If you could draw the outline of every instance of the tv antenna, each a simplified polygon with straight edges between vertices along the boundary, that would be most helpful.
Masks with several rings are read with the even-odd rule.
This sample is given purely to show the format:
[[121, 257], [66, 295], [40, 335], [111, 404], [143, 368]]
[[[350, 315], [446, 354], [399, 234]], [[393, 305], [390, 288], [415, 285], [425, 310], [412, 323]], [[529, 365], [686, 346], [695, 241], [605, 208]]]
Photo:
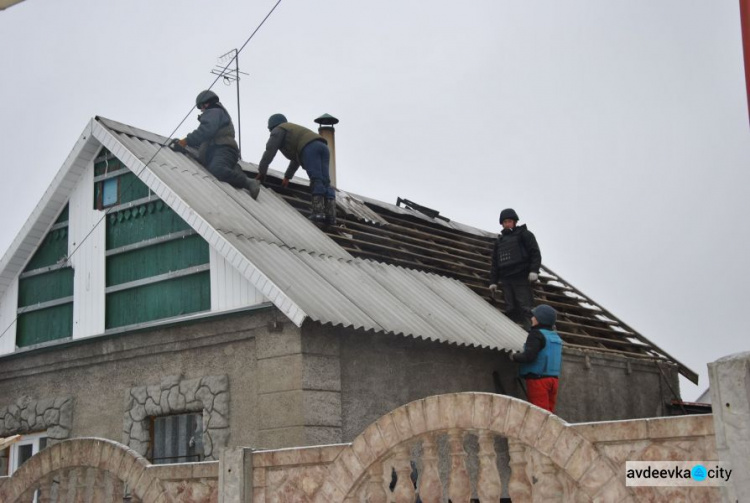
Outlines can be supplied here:
[[[240, 89], [239, 87], [240, 75], [250, 75], [239, 70], [239, 50], [233, 49], [218, 57], [219, 62], [222, 63], [228, 62], [223, 66], [217, 65], [211, 71], [212, 74], [222, 77], [225, 84], [230, 85], [235, 81], [237, 92], [237, 113], [239, 148], [241, 153], [241, 126], [240, 103]], [[235, 64], [234, 70], [228, 68], [233, 60]]]

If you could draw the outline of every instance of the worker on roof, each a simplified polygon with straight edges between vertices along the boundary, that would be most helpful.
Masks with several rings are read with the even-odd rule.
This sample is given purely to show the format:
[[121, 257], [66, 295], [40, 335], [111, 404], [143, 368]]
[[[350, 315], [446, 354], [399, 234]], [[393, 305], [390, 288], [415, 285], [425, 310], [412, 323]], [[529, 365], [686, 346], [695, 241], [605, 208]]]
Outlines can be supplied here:
[[531, 309], [533, 302], [532, 283], [537, 281], [541, 263], [541, 253], [534, 234], [529, 231], [525, 225], [517, 225], [519, 218], [516, 212], [511, 207], [501, 211], [499, 220], [502, 230], [495, 243], [492, 258], [489, 290], [494, 299], [498, 281], [502, 284], [505, 302], [505, 314], [528, 331], [530, 327]]
[[183, 148], [189, 146], [198, 149], [198, 159], [205, 168], [218, 179], [240, 189], [246, 189], [253, 199], [257, 199], [259, 191], [259, 183], [255, 180], [248, 178], [237, 163], [240, 155], [238, 145], [235, 139], [235, 130], [230, 115], [220, 102], [219, 98], [213, 91], [206, 90], [199, 93], [196, 99], [196, 108], [203, 112], [198, 118], [200, 123], [199, 127], [182, 139], [173, 142], [172, 147], [176, 144]]
[[557, 313], [555, 309], [548, 305], [540, 305], [532, 310], [531, 324], [532, 328], [527, 337], [523, 352], [510, 354], [511, 360], [520, 363], [519, 374], [525, 379], [528, 399], [532, 404], [554, 413], [557, 397], [562, 358], [562, 341], [554, 327], [556, 321]]
[[326, 139], [311, 130], [299, 125], [288, 122], [286, 117], [282, 114], [273, 114], [268, 121], [268, 128], [271, 133], [264, 153], [259, 164], [257, 179], [264, 182], [270, 164], [279, 150], [290, 162], [282, 180], [282, 186], [287, 187], [290, 180], [301, 165], [309, 177], [312, 196], [312, 212], [309, 218], [314, 222], [335, 225], [336, 217], [335, 190], [330, 186], [329, 166], [330, 154]]

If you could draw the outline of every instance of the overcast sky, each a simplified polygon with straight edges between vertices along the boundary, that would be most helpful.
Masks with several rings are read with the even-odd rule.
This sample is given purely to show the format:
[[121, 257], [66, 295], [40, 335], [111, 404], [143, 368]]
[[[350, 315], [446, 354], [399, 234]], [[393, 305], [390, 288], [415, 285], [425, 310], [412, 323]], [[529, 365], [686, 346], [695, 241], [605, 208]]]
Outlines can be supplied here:
[[[701, 375], [699, 387], [681, 379], [684, 399], [694, 399], [707, 385], [706, 363], [748, 348], [744, 317], [750, 300], [750, 267], [745, 263], [749, 241], [750, 140], [744, 82], [738, 0], [632, 0], [442, 1], [406, 0], [284, 0], [240, 56], [241, 70], [250, 74], [241, 82], [242, 158], [257, 163], [267, 139], [267, 116], [280, 111], [292, 121], [314, 128], [313, 119], [326, 112], [341, 119], [337, 131], [338, 187], [392, 203], [400, 196], [440, 210], [443, 216], [487, 230], [499, 232], [498, 212], [512, 206], [540, 241], [544, 264]], [[0, 250], [5, 251], [43, 194], [91, 117], [99, 115], [168, 136], [192, 107], [196, 93], [211, 84], [217, 57], [243, 43], [276, 1], [27, 0], [0, 13], [0, 133], [2, 181], [0, 185]], [[236, 120], [236, 90], [219, 82], [214, 88]], [[195, 110], [176, 134], [182, 137], [197, 124]], [[286, 165], [280, 155], [272, 166], [280, 170]]]

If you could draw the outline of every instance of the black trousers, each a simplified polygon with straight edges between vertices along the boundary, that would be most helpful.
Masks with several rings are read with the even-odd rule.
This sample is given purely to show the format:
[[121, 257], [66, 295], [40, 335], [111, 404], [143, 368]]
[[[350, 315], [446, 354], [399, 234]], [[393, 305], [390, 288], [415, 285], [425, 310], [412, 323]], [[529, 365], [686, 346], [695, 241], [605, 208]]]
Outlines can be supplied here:
[[212, 148], [208, 153], [206, 161], [206, 169], [218, 179], [228, 183], [236, 188], [244, 188], [247, 184], [247, 177], [237, 163], [239, 159], [239, 152], [230, 146], [225, 146], [219, 145]]
[[513, 321], [523, 326], [526, 330], [530, 330], [531, 326], [530, 320], [532, 316], [531, 311], [533, 304], [533, 294], [530, 283], [525, 276], [522, 278], [505, 280], [501, 280], [501, 285], [503, 290], [505, 301], [505, 314]]

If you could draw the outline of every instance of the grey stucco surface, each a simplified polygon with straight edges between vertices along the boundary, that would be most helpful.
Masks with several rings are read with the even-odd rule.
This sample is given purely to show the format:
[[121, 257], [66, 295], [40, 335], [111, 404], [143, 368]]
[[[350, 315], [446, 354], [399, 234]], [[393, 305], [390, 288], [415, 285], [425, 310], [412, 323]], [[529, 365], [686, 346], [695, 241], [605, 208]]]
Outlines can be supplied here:
[[395, 336], [364, 333], [352, 333], [341, 338], [342, 441], [350, 441], [382, 415], [408, 402], [436, 394], [468, 391], [495, 392], [495, 387], [492, 372], [498, 371], [507, 393], [520, 398], [520, 391], [515, 383], [515, 368], [511, 366], [507, 353], [455, 346]]
[[559, 386], [557, 415], [570, 423], [597, 421], [620, 420], [662, 416], [667, 415], [666, 404], [673, 399], [680, 399], [679, 392], [678, 372], [676, 366], [645, 360], [588, 351], [584, 352], [572, 349], [564, 349], [563, 368]]
[[[342, 441], [349, 441], [382, 415], [408, 402], [436, 394], [468, 391], [495, 392], [492, 372], [498, 372], [506, 394], [523, 399], [525, 395], [516, 378], [517, 366], [509, 360], [507, 353], [441, 344], [395, 336], [354, 333], [341, 337]], [[564, 354], [563, 373], [561, 377], [556, 414], [571, 423], [661, 416], [666, 414], [665, 405], [673, 396], [664, 376], [654, 362], [592, 352], [587, 355], [579, 351], [565, 349]], [[661, 363], [662, 369], [675, 391], [679, 393], [676, 368]]]
[[[167, 378], [189, 383], [210, 376], [226, 375], [229, 402], [227, 446], [274, 448], [333, 443], [350, 441], [380, 416], [410, 401], [438, 394], [468, 391], [496, 392], [493, 372], [498, 372], [504, 393], [519, 398], [526, 397], [516, 378], [517, 366], [511, 363], [506, 353], [309, 323], [297, 328], [273, 308], [211, 318], [172, 326], [77, 341], [0, 359], [0, 409], [14, 404], [21, 396], [40, 397], [72, 396], [75, 406], [69, 436], [95, 436], [122, 441], [125, 400], [131, 389], [158, 384]], [[565, 421], [574, 422], [651, 417], [665, 414], [664, 404], [673, 397], [666, 380], [678, 391], [676, 369], [662, 364], [661, 372], [654, 362], [566, 349], [557, 412]]]
[[721, 488], [724, 501], [739, 501], [740, 495], [747, 495], [750, 491], [750, 351], [731, 355], [708, 364], [714, 423], [716, 430], [716, 446], [720, 461], [729, 463], [734, 473], [730, 483]]
[[[157, 329], [108, 337], [90, 339], [0, 360], [0, 407], [11, 404], [20, 396], [53, 396], [70, 395], [75, 397], [75, 413], [72, 423], [71, 436], [97, 436], [122, 442], [124, 405], [123, 400], [131, 388], [158, 383], [166, 376], [181, 376], [186, 380], [221, 374], [227, 376], [232, 391], [229, 423], [230, 445], [255, 445], [258, 427], [256, 337], [269, 331], [269, 325], [280, 315], [275, 310], [235, 315]], [[299, 331], [292, 324], [286, 324], [284, 330]]]

